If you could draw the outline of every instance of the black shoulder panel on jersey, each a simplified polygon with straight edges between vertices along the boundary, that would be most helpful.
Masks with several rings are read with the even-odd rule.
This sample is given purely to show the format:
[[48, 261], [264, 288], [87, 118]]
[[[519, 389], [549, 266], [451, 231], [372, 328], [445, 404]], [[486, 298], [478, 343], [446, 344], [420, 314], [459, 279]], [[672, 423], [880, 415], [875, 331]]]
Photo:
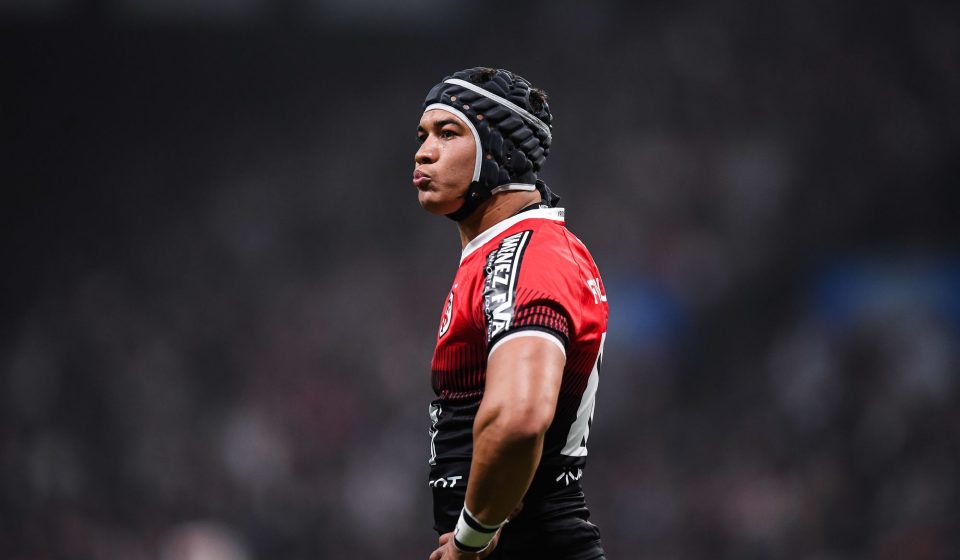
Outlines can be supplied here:
[[487, 255], [484, 273], [483, 305], [487, 326], [487, 339], [488, 343], [510, 327], [514, 317], [517, 288], [517, 280], [524, 252], [533, 233], [533, 230], [525, 230], [504, 238], [497, 247]]

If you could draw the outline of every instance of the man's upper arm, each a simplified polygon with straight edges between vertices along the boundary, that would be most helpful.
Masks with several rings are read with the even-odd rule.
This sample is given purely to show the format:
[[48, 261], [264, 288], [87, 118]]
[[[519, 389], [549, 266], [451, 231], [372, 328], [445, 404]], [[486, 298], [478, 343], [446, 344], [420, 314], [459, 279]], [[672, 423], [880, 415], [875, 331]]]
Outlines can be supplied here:
[[493, 347], [488, 360], [485, 389], [483, 399], [485, 407], [498, 407], [501, 411], [519, 421], [536, 423], [544, 430], [552, 420], [556, 407], [566, 359], [565, 352], [554, 336], [536, 331], [520, 331]]

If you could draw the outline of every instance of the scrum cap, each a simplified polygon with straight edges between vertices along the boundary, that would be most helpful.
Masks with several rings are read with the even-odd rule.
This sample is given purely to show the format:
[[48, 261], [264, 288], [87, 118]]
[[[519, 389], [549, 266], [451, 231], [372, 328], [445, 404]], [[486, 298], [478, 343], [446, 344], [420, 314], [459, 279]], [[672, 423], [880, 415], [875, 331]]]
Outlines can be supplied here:
[[548, 154], [552, 138], [551, 127], [552, 117], [544, 95], [540, 94], [531, 95], [533, 88], [527, 80], [511, 72], [500, 69], [477, 67], [457, 72], [432, 88], [424, 101], [424, 111], [440, 109], [456, 115], [469, 126], [477, 144], [476, 161], [472, 181], [464, 197], [464, 204], [455, 212], [447, 215], [453, 220], [460, 221], [471, 215], [478, 206], [496, 193], [509, 190], [540, 191], [545, 203], [555, 207], [559, 200], [538, 178], [538, 174]]

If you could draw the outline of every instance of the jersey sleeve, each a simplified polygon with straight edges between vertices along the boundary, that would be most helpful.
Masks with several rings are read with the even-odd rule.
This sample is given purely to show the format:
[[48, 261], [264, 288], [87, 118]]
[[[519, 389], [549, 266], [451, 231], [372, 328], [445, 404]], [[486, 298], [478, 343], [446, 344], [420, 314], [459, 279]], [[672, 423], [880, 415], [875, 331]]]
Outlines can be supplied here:
[[575, 262], [565, 256], [563, 240], [552, 241], [545, 231], [525, 230], [505, 237], [487, 256], [484, 270], [483, 307], [488, 352], [506, 338], [519, 334], [545, 336], [557, 341], [564, 350], [573, 334], [575, 317], [580, 309], [574, 290], [578, 273]]

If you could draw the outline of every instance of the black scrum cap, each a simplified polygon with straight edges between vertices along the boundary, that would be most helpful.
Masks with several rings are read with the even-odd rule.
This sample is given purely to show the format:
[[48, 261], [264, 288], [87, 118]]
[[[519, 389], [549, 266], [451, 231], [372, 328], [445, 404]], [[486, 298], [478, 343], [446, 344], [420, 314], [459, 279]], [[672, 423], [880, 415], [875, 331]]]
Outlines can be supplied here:
[[526, 79], [506, 70], [478, 67], [457, 72], [432, 88], [424, 101], [424, 110], [441, 109], [456, 115], [470, 127], [477, 145], [476, 162], [472, 181], [464, 197], [464, 205], [448, 217], [457, 221], [465, 219], [483, 202], [497, 192], [511, 190], [540, 191], [545, 202], [554, 207], [560, 201], [537, 176], [549, 152], [552, 137], [551, 128], [552, 116], [544, 95], [531, 95], [532, 86]]

